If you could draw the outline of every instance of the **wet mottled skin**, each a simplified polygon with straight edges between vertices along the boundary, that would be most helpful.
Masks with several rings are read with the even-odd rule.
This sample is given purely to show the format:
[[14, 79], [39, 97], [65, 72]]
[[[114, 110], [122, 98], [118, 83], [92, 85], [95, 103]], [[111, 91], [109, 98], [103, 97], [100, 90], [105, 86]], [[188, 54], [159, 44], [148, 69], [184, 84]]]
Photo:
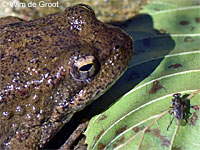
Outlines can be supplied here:
[[11, 25], [12, 21], [8, 18], [4, 19], [0, 19], [0, 68], [1, 73], [0, 80], [0, 149], [35, 149], [43, 147], [59, 130], [65, 123], [69, 121], [73, 114], [83, 108], [105, 92], [120, 76], [125, 70], [130, 59], [133, 54], [133, 46], [132, 39], [120, 29], [103, 23], [97, 20], [92, 9], [87, 6], [81, 5], [78, 5], [68, 8], [62, 13], [53, 14], [36, 20], [18, 22], [16, 17]]

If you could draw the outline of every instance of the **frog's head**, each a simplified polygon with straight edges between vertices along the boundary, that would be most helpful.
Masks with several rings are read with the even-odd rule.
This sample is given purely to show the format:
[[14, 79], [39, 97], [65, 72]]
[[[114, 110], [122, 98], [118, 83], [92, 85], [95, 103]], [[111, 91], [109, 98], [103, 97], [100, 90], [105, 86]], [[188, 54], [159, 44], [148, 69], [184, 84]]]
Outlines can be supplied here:
[[81, 105], [82, 101], [90, 102], [98, 97], [104, 93], [122, 74], [125, 70], [133, 54], [133, 42], [130, 36], [120, 29], [120, 28], [105, 24], [100, 21], [96, 19], [94, 12], [89, 6], [85, 5], [76, 5], [67, 9], [67, 14], [68, 18], [71, 25], [69, 27], [72, 32], [72, 34], [77, 35], [77, 43], [79, 42], [81, 46], [77, 46], [77, 50], [74, 54], [79, 57], [70, 57], [72, 58], [69, 64], [70, 66], [70, 73], [73, 78], [79, 82], [86, 82], [81, 89], [77, 95], [73, 98], [74, 104]]

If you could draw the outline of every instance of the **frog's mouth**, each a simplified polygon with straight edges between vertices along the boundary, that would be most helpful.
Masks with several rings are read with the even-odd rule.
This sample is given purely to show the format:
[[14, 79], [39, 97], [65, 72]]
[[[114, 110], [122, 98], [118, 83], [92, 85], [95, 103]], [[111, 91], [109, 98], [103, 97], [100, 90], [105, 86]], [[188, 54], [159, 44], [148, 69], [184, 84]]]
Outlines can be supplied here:
[[126, 68], [121, 72], [122, 73], [115, 78], [117, 79], [112, 82], [109, 82], [106, 86], [106, 88], [101, 90], [102, 91], [99, 91], [94, 94], [93, 101], [97, 99], [101, 96], [113, 86], [121, 77], [122, 75], [123, 77], [123, 75], [126, 71], [128, 67], [124, 67]]
[[[97, 99], [101, 96], [114, 85], [119, 78], [121, 78], [121, 77], [127, 69], [129, 67], [127, 67], [117, 76], [116, 76], [115, 80], [113, 80], [107, 83], [104, 83], [105, 86], [103, 88], [102, 85], [99, 89], [88, 91], [88, 93], [94, 93], [90, 95], [82, 95], [85, 94], [85, 89], [81, 90], [78, 95], [76, 95], [75, 99], [74, 99], [73, 108], [70, 110], [75, 113], [76, 112], [81, 110], [84, 109], [83, 105], [86, 106], [93, 102], [93, 101]], [[83, 100], [84, 98], [82, 97], [85, 97], [85, 100]], [[76, 104], [76, 107], [74, 107], [75, 106]], [[93, 87], [92, 89], [94, 89]], [[81, 98], [81, 102], [80, 100]]]

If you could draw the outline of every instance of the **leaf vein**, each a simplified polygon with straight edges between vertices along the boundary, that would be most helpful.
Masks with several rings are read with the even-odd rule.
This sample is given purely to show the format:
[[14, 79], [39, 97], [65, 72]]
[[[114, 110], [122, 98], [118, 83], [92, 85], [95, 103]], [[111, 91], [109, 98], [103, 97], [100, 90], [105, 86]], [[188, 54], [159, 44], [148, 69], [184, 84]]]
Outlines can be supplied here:
[[181, 11], [193, 9], [199, 9], [200, 7], [200, 6], [191, 6], [187, 7], [182, 7], [173, 9], [165, 10], [157, 12], [151, 13], [151, 15], [159, 15], [165, 13], [169, 13], [177, 11]]

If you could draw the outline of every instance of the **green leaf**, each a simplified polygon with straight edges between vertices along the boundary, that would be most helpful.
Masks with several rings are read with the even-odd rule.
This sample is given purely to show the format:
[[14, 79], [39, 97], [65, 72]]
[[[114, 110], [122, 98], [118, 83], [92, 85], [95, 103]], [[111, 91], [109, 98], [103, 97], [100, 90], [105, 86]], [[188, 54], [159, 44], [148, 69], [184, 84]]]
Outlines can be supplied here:
[[[123, 86], [117, 89], [115, 94], [122, 89], [131, 88], [131, 90], [124, 95], [114, 104], [111, 107], [101, 114], [92, 118], [85, 133], [86, 137], [86, 142], [88, 145], [88, 149], [120, 149], [124, 150], [129, 149], [134, 150], [138, 149], [145, 150], [167, 150], [171, 149], [192, 150], [196, 150], [200, 149], [200, 119], [200, 112], [190, 109], [192, 115], [189, 117], [185, 126], [176, 127], [175, 121], [173, 122], [168, 131], [167, 130], [170, 120], [170, 115], [166, 110], [172, 105], [171, 102], [174, 93], [180, 93], [183, 95], [188, 95], [200, 89], [200, 8], [198, 0], [177, 0], [179, 1], [165, 0], [161, 1], [153, 0], [141, 11], [141, 15], [137, 16], [134, 21], [125, 29], [135, 40], [135, 55], [132, 60], [127, 71], [128, 78], [137, 73], [138, 76], [128, 80], [125, 79], [121, 80]], [[200, 105], [200, 94], [191, 98], [191, 105]], [[148, 75], [148, 77], [141, 81], [144, 75]], [[141, 82], [136, 86], [134, 85], [138, 82]]]

